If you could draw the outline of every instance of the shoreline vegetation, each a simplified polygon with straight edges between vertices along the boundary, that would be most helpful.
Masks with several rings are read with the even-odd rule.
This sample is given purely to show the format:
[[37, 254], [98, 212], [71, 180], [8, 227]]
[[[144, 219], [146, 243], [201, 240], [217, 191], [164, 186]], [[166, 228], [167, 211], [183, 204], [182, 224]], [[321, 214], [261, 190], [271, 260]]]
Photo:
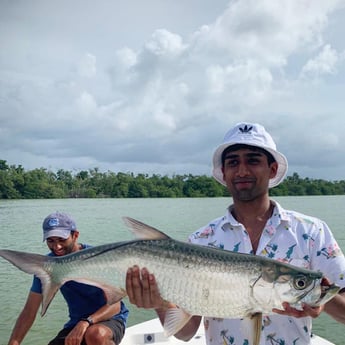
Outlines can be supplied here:
[[[45, 168], [39, 168], [31, 170], [26, 170], [20, 165], [8, 165], [6, 160], [0, 160], [0, 199], [47, 199], [70, 198], [167, 198], [198, 197], [224, 197], [229, 196], [227, 189], [216, 181], [211, 176], [186, 174], [182, 175], [163, 176], [158, 174], [149, 175], [144, 173], [135, 174], [130, 172], [125, 173], [108, 171], [102, 172], [95, 168], [74, 173], [60, 168], [56, 173]], [[270, 196], [294, 196], [317, 195], [345, 195], [345, 180], [335, 181], [329, 181], [320, 179], [302, 178], [295, 171], [291, 176], [287, 176], [283, 182], [270, 190]]]

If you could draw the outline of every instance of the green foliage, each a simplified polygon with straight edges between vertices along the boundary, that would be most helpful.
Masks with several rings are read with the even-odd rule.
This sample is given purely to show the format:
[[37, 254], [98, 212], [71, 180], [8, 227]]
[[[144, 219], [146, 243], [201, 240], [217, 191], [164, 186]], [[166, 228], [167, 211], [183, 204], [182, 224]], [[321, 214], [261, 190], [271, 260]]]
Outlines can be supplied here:
[[[229, 195], [227, 189], [209, 176], [203, 175], [199, 176], [187, 175], [175, 175], [171, 177], [158, 175], [138, 174], [118, 172], [100, 172], [98, 168], [94, 168], [87, 171], [83, 171], [73, 174], [60, 168], [56, 173], [43, 168], [27, 171], [21, 166], [9, 166], [5, 160], [0, 160], [0, 199], [77, 198], [167, 198], [190, 197], [224, 197]], [[327, 181], [318, 179], [300, 178], [296, 172], [288, 177], [278, 186], [270, 190], [271, 196], [320, 195], [338, 195], [345, 194], [345, 181]]]

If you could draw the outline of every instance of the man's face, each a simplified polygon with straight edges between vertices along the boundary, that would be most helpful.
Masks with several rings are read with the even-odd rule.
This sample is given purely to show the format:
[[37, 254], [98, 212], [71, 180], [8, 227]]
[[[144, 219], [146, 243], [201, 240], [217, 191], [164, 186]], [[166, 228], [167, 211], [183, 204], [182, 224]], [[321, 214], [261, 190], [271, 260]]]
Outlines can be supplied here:
[[249, 148], [242, 148], [234, 151], [230, 150], [224, 154], [224, 164], [222, 169], [223, 173], [223, 177], [229, 191], [234, 199], [235, 200], [246, 201], [250, 201], [268, 193], [268, 188], [269, 180], [275, 176], [277, 172], [278, 164], [275, 162], [269, 165], [267, 157], [264, 152]]
[[72, 233], [67, 239], [64, 239], [60, 237], [50, 237], [46, 240], [48, 248], [57, 256], [67, 255], [67, 254], [71, 253], [76, 250], [77, 246], [77, 242], [78, 234], [77, 232]]

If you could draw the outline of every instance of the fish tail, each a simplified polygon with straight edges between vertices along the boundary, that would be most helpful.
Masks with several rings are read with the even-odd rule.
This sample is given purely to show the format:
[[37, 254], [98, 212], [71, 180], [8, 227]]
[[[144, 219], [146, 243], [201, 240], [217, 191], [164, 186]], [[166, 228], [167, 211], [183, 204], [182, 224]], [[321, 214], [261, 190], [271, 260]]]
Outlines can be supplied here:
[[42, 288], [42, 303], [41, 316], [44, 316], [50, 304], [56, 293], [59, 289], [62, 283], [53, 283], [50, 272], [47, 268], [52, 266], [51, 265], [47, 265], [48, 261], [47, 256], [36, 254], [22, 252], [10, 250], [0, 250], [0, 256], [24, 272], [35, 275], [41, 280]]

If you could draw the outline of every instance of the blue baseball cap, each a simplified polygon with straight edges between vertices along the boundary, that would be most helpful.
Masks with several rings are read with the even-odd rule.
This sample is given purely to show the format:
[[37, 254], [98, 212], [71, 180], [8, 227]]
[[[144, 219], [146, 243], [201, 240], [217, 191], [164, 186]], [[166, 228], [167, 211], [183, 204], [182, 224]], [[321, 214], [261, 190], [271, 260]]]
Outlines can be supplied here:
[[66, 239], [70, 236], [71, 231], [77, 230], [76, 223], [68, 214], [64, 213], [57, 212], [49, 215], [45, 218], [42, 225], [43, 231], [43, 241], [50, 237], [58, 237]]

